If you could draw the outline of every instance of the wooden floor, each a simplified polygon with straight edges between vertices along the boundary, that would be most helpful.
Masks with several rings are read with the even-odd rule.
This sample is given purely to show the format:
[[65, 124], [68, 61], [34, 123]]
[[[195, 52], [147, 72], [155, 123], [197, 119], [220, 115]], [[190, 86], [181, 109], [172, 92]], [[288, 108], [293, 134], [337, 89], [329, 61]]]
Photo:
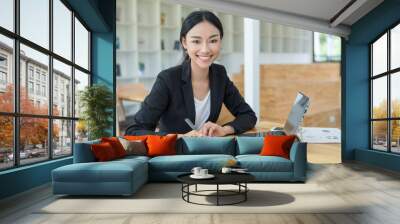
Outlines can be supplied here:
[[307, 144], [307, 156], [308, 162], [316, 164], [337, 164], [341, 163], [341, 144]]
[[400, 174], [394, 173], [357, 163], [335, 164], [316, 164], [310, 163], [307, 182], [315, 183], [323, 186], [346, 201], [364, 204], [361, 213], [353, 214], [150, 214], [37, 214], [33, 212], [38, 208], [54, 200], [49, 186], [43, 186], [31, 191], [0, 202], [0, 223], [26, 223], [30, 224], [71, 223], [88, 223], [126, 224], [130, 223], [145, 224], [168, 224], [190, 223], [207, 224], [216, 224], [225, 223], [234, 224], [243, 223], [247, 224], [272, 223], [303, 223], [307, 224], [318, 223], [368, 223], [391, 224], [400, 223]]

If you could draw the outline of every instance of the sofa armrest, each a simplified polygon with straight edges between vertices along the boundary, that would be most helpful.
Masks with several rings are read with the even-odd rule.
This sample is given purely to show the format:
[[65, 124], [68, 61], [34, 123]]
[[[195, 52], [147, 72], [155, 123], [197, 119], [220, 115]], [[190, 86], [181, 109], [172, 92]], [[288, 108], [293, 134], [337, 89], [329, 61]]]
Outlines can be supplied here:
[[292, 146], [290, 152], [290, 159], [293, 163], [294, 169], [293, 174], [294, 172], [294, 180], [297, 181], [305, 181], [306, 179], [307, 165], [307, 143], [296, 141], [295, 141]]
[[100, 141], [99, 140], [96, 140], [92, 141], [77, 143], [74, 144], [73, 161], [73, 163], [78, 163], [95, 162], [96, 160], [91, 150], [91, 145], [100, 143]]

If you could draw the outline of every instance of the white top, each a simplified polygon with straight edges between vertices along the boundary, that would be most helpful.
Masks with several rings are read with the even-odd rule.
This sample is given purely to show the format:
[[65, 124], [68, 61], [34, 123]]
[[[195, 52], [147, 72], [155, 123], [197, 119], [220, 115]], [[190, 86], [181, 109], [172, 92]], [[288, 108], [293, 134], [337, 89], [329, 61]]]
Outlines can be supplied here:
[[210, 100], [210, 92], [209, 90], [206, 96], [203, 100], [199, 100], [194, 97], [195, 109], [196, 118], [195, 119], [195, 129], [198, 130], [205, 124], [208, 119], [210, 114], [210, 105], [211, 107]]

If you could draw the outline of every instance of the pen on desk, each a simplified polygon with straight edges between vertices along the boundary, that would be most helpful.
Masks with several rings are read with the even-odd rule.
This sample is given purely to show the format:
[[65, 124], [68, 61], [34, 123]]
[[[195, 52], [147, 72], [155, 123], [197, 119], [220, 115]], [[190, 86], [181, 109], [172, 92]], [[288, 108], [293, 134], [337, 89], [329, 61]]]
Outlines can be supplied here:
[[190, 119], [186, 118], [184, 120], [192, 130], [196, 130], [195, 126], [191, 121]]

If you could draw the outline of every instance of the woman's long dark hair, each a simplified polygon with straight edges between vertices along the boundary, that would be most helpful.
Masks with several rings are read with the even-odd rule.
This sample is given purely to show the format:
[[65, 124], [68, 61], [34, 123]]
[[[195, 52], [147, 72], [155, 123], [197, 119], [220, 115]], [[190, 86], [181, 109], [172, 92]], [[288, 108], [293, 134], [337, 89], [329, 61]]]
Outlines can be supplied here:
[[220, 37], [222, 40], [223, 34], [223, 29], [222, 24], [217, 16], [213, 13], [209, 11], [205, 10], [201, 10], [199, 11], [194, 11], [187, 16], [183, 21], [180, 33], [180, 40], [183, 51], [183, 62], [187, 60], [189, 60], [189, 56], [187, 53], [186, 49], [183, 48], [183, 43], [182, 45], [183, 38], [185, 38], [188, 32], [196, 25], [201, 22], [206, 21], [214, 25], [220, 32]]

